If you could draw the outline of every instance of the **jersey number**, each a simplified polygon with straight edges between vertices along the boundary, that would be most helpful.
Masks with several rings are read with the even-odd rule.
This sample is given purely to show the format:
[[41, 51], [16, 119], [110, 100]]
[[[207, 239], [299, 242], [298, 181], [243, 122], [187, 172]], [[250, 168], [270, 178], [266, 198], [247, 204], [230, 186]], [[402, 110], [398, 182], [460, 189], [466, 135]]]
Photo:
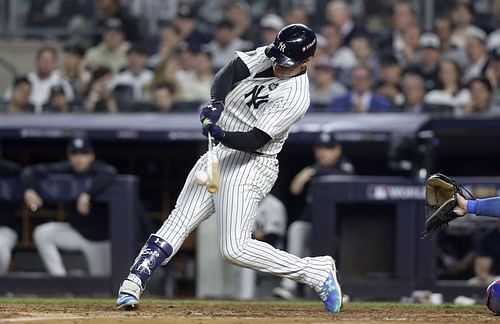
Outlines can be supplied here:
[[269, 94], [260, 96], [261, 91], [266, 87], [263, 85], [256, 85], [252, 90], [244, 95], [245, 99], [250, 96], [250, 100], [246, 102], [246, 105], [251, 108], [253, 105], [254, 109], [258, 109], [261, 104], [268, 102]]

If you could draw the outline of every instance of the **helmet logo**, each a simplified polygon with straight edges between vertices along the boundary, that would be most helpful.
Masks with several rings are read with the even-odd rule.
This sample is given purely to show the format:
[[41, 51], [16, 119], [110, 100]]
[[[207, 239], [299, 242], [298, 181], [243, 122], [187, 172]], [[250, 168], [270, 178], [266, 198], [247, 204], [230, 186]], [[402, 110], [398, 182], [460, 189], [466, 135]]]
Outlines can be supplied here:
[[278, 46], [277, 47], [279, 51], [284, 52], [286, 48], [286, 46], [284, 42], [280, 42]]

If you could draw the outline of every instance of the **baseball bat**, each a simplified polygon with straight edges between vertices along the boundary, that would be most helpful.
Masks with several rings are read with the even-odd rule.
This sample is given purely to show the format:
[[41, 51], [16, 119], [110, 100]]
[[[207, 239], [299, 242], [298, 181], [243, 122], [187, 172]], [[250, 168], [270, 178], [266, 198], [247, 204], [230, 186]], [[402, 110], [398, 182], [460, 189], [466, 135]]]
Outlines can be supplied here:
[[218, 158], [216, 154], [213, 150], [213, 140], [211, 135], [209, 132], [208, 137], [208, 160], [207, 171], [209, 179], [208, 178], [207, 189], [210, 193], [214, 193], [218, 191], [219, 187], [219, 163]]

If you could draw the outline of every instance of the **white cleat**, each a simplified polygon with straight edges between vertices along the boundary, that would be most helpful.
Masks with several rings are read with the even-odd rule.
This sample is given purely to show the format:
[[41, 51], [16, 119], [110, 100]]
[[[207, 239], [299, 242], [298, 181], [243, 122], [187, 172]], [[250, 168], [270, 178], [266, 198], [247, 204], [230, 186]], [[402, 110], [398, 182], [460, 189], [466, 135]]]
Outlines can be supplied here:
[[142, 290], [140, 286], [136, 283], [128, 279], [125, 279], [121, 286], [119, 290], [117, 301], [116, 300], [117, 309], [122, 310], [133, 310], [138, 308], [139, 304], [139, 298]]

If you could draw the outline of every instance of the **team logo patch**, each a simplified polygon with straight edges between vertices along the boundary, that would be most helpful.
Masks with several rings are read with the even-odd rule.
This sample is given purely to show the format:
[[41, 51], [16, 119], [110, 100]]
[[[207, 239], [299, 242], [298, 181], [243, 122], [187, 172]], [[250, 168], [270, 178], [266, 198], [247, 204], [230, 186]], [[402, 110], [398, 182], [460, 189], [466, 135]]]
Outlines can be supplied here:
[[279, 51], [284, 52], [286, 48], [286, 46], [284, 42], [280, 42], [278, 46], [277, 47]]
[[275, 82], [270, 84], [269, 85], [268, 87], [270, 91], [272, 91], [278, 87], [278, 83]]

